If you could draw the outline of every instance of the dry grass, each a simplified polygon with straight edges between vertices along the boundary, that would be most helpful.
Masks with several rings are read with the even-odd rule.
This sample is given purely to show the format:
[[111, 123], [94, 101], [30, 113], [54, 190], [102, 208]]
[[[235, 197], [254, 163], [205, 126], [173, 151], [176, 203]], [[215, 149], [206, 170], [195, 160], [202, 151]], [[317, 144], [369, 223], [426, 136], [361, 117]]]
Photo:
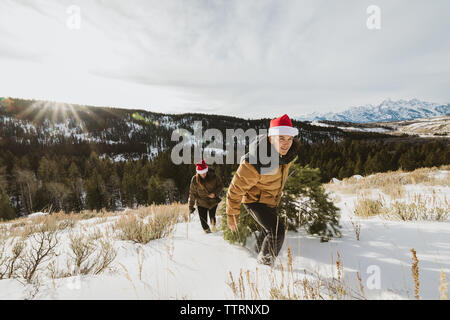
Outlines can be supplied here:
[[446, 278], [445, 274], [443, 270], [441, 270], [440, 275], [440, 281], [439, 292], [440, 300], [447, 300], [448, 298], [448, 283], [446, 282]]
[[[26, 245], [23, 240], [13, 240], [10, 244], [8, 241], [2, 240], [0, 243], [0, 279], [11, 278], [16, 278], [19, 268], [18, 263], [24, 249]], [[7, 248], [8, 244], [12, 249], [10, 253], [7, 252]]]
[[366, 218], [376, 216], [382, 213], [383, 213], [383, 203], [379, 200], [375, 200], [367, 198], [359, 198], [355, 204], [354, 214], [359, 217]]
[[[48, 231], [57, 230], [70, 230], [76, 227], [79, 221], [97, 218], [99, 219], [93, 223], [95, 224], [99, 224], [107, 222], [108, 217], [112, 217], [121, 215], [125, 215], [123, 211], [106, 211], [106, 209], [98, 210], [84, 210], [78, 213], [74, 212], [66, 213], [62, 211], [50, 213], [46, 215], [31, 217], [21, 217], [13, 220], [0, 222], [0, 239], [5, 239], [11, 237], [20, 237], [24, 239], [33, 234], [39, 232], [44, 228]], [[129, 213], [131, 211], [126, 209], [125, 213]]]
[[421, 183], [427, 186], [450, 186], [450, 180], [448, 176], [441, 178], [434, 176], [438, 170], [450, 170], [450, 165], [444, 165], [439, 167], [423, 168], [419, 168], [410, 172], [406, 172], [400, 169], [396, 171], [391, 171], [380, 173], [378, 173], [364, 177], [361, 179], [357, 179], [353, 177], [345, 178], [338, 185], [331, 183], [324, 184], [324, 187], [328, 190], [346, 194], [355, 194], [364, 189], [370, 189], [379, 188], [387, 194], [396, 197], [401, 196], [403, 191], [401, 186], [409, 184], [417, 184]]
[[[330, 274], [332, 274], [332, 278], [325, 279], [317, 272], [308, 275], [305, 269], [302, 278], [294, 271], [290, 248], [288, 248], [288, 261], [285, 267], [281, 262], [278, 274], [272, 269], [264, 275], [258, 275], [258, 269], [253, 273], [248, 270], [244, 271], [241, 269], [239, 275], [234, 277], [230, 271], [229, 280], [227, 283], [236, 299], [263, 299], [290, 300], [306, 299], [309, 300], [325, 300], [323, 299], [337, 300], [352, 299], [363, 300], [367, 299], [365, 293], [363, 282], [359, 272], [356, 272], [356, 279], [359, 285], [358, 289], [352, 288], [344, 278], [344, 270], [341, 255], [337, 251], [337, 260], [333, 263], [334, 269]], [[419, 261], [415, 250], [411, 248], [412, 258], [411, 272], [414, 283], [414, 295], [415, 299], [420, 299], [419, 291], [420, 287], [419, 274]], [[443, 271], [441, 271], [439, 291], [440, 299], [448, 299], [448, 285]], [[270, 285], [263, 288], [258, 282], [258, 278], [269, 279]]]
[[408, 193], [406, 197], [400, 200], [394, 199], [388, 200], [381, 194], [378, 195], [378, 199], [372, 199], [368, 197], [369, 193], [367, 191], [363, 191], [358, 194], [355, 204], [354, 213], [355, 215], [363, 218], [367, 218], [375, 216], [379, 216], [385, 219], [403, 221], [446, 221], [450, 216], [450, 206], [446, 195], [438, 195], [434, 189], [431, 195], [416, 193]]
[[97, 275], [103, 272], [111, 266], [117, 256], [117, 251], [114, 247], [110, 238], [104, 238], [96, 240], [89, 236], [87, 237], [80, 233], [81, 234], [69, 234], [69, 247], [68, 258], [66, 261], [66, 268], [58, 268], [54, 260], [48, 264], [48, 269], [50, 273], [50, 277], [53, 279], [92, 274], [93, 275]]
[[449, 216], [449, 212], [447, 207], [447, 209], [439, 207], [429, 207], [422, 203], [407, 203], [396, 201], [386, 210], [383, 216], [391, 220], [414, 221], [422, 220], [431, 221], [446, 221]]
[[360, 240], [361, 224], [359, 221], [354, 221], [350, 216], [350, 221], [353, 227], [357, 242], [358, 241]]
[[114, 225], [113, 230], [117, 232], [120, 240], [129, 240], [138, 243], [145, 244], [152, 240], [163, 238], [169, 236], [174, 231], [176, 223], [180, 222], [180, 218], [185, 211], [188, 215], [188, 210], [182, 211], [180, 213], [180, 205], [169, 206], [165, 205], [161, 206], [152, 205], [152, 206], [140, 209], [136, 212], [120, 218]]
[[[298, 300], [302, 299], [311, 300], [338, 299], [365, 299], [363, 286], [361, 279], [359, 291], [351, 288], [344, 279], [344, 273], [342, 260], [339, 253], [335, 265], [336, 269], [331, 278], [325, 279], [317, 272], [313, 275], [307, 274], [305, 269], [302, 277], [294, 270], [290, 246], [288, 248], [288, 261], [286, 264], [280, 263], [280, 272], [276, 272], [272, 269], [264, 275], [258, 275], [258, 267], [253, 273], [249, 270], [244, 271], [241, 269], [238, 276], [233, 276], [232, 272], [229, 272], [229, 280], [227, 283], [235, 298], [240, 299], [266, 299], [268, 298], [278, 300]], [[258, 278], [268, 279], [270, 286], [262, 287]]]
[[189, 215], [188, 205], [176, 202], [169, 205], [151, 205], [146, 207], [142, 207], [135, 210], [129, 210], [129, 212], [137, 214], [141, 218], [145, 218], [149, 216], [159, 215], [176, 216], [184, 219], [182, 220], [187, 220]]
[[98, 211], [96, 210], [83, 210], [80, 212], [72, 212], [67, 213], [63, 211], [51, 212], [46, 215], [31, 217], [26, 216], [7, 221], [0, 221], [0, 227], [3, 225], [8, 225], [12, 228], [25, 227], [31, 220], [34, 224], [39, 223], [53, 223], [62, 221], [66, 221], [67, 224], [75, 225], [75, 223], [81, 220], [87, 220], [93, 218], [99, 218], [103, 219], [108, 217], [117, 216], [123, 214], [123, 211], [108, 211], [104, 208]]
[[420, 193], [409, 194], [405, 201], [394, 200], [389, 203], [384, 204], [384, 208], [383, 217], [390, 220], [413, 221], [446, 221], [450, 215], [450, 205], [445, 194], [442, 198], [442, 196], [438, 196], [434, 190], [431, 195], [424, 195]]
[[[48, 276], [55, 286], [55, 279], [89, 274], [97, 275], [108, 270], [114, 270], [112, 266], [117, 256], [117, 251], [113, 245], [112, 236], [117, 236], [117, 230], [122, 237], [138, 242], [145, 243], [153, 239], [157, 239], [169, 236], [174, 231], [176, 223], [189, 220], [187, 204], [173, 204], [175, 205], [153, 206], [119, 212], [95, 211], [84, 211], [80, 213], [70, 213], [58, 212], [29, 218], [25, 217], [6, 222], [0, 223], [0, 279], [15, 279], [26, 284], [29, 291], [26, 295], [30, 300], [37, 295], [40, 288], [40, 283]], [[143, 265], [145, 257], [143, 250], [138, 258], [139, 270], [139, 278], [142, 279]], [[97, 225], [109, 222], [108, 217], [120, 216], [104, 228], [100, 229]], [[80, 223], [81, 220], [96, 218], [95, 223]], [[169, 241], [167, 247], [169, 252], [173, 255], [173, 245]], [[67, 243], [62, 243], [62, 230], [68, 238]]]
[[30, 284], [39, 282], [38, 275], [44, 264], [56, 256], [55, 249], [60, 241], [57, 229], [53, 230], [40, 227], [40, 229], [25, 238], [19, 237], [15, 237], [0, 241], [0, 279], [9, 278], [14, 278]]
[[419, 299], [419, 288], [420, 284], [419, 277], [419, 268], [418, 264], [419, 262], [416, 253], [417, 252], [413, 249], [411, 249], [412, 254], [412, 258], [413, 262], [412, 263], [411, 270], [414, 281], [414, 285], [415, 299]]
[[405, 194], [405, 190], [403, 186], [398, 184], [387, 184], [380, 187], [380, 188], [383, 193], [391, 197], [391, 199], [395, 199], [402, 198]]

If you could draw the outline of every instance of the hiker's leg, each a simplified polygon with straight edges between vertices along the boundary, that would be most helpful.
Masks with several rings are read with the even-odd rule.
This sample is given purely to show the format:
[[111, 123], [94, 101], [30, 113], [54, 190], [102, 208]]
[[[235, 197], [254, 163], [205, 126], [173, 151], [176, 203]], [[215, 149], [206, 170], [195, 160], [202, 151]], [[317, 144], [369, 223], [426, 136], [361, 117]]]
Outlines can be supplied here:
[[210, 209], [209, 210], [209, 217], [211, 225], [211, 228], [212, 232], [216, 232], [218, 231], [216, 227], [216, 213], [217, 205]]
[[256, 236], [256, 243], [254, 248], [257, 253], [259, 253], [261, 250], [262, 244], [264, 240], [267, 235], [267, 233], [264, 228], [260, 227], [260, 229], [257, 235]]
[[215, 225], [216, 223], [216, 215], [217, 205], [209, 209], [209, 218], [212, 225]]
[[209, 228], [209, 226], [207, 220], [208, 209], [204, 207], [198, 206], [197, 206], [199, 214], [200, 220], [202, 227], [204, 230], [208, 230]]
[[272, 208], [262, 203], [250, 203], [245, 205], [249, 213], [262, 228], [264, 233], [260, 235], [263, 239], [260, 250], [260, 254], [267, 257], [267, 256], [276, 257], [280, 251], [284, 241], [285, 231], [285, 226], [283, 221], [277, 214], [276, 208]]

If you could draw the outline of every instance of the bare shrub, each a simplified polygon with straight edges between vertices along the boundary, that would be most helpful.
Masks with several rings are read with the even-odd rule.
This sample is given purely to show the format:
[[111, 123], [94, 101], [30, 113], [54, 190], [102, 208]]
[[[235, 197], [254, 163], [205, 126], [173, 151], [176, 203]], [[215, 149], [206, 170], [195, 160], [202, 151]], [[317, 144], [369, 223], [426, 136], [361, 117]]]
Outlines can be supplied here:
[[424, 220], [425, 221], [445, 221], [449, 218], [450, 212], [450, 207], [447, 202], [446, 197], [441, 204], [435, 200], [431, 201], [418, 195], [408, 202], [395, 201], [385, 208], [384, 215], [385, 218], [393, 220], [410, 221]]
[[102, 272], [111, 265], [111, 264], [115, 259], [117, 255], [117, 251], [109, 239], [101, 239], [96, 242], [92, 237], [86, 237], [82, 234], [76, 235], [71, 234], [69, 237], [70, 239], [70, 243], [69, 247], [71, 251], [70, 253], [72, 268], [70, 268], [67, 274], [74, 275], [83, 274], [81, 275], [94, 274], [98, 274]]
[[27, 283], [32, 283], [33, 278], [43, 262], [48, 260], [52, 258], [55, 254], [54, 248], [58, 245], [59, 240], [57, 232], [53, 230], [49, 231], [45, 231], [45, 228], [42, 228], [39, 232], [35, 233], [30, 236], [30, 244], [29, 249], [25, 251], [23, 255], [20, 256], [20, 266], [21, 276]]
[[153, 205], [153, 206], [140, 210], [137, 215], [133, 214], [121, 217], [114, 225], [114, 230], [119, 230], [119, 238], [123, 240], [129, 240], [138, 243], [145, 244], [152, 240], [163, 238], [167, 236], [173, 232], [176, 224], [179, 220], [180, 214], [177, 208], [171, 208], [171, 206], [157, 206]]
[[92, 269], [95, 265], [95, 262], [87, 262], [88, 258], [92, 255], [95, 250], [95, 246], [92, 240], [88, 239], [85, 239], [83, 235], [75, 235], [71, 234], [69, 237], [70, 240], [69, 247], [71, 250], [71, 255], [75, 269], [79, 271], [80, 274], [89, 274]]
[[132, 216], [121, 217], [114, 225], [114, 230], [119, 230], [119, 238], [122, 240], [128, 240], [132, 241], [136, 243], [140, 243], [145, 244], [152, 240], [151, 231], [151, 227], [149, 224], [145, 224], [142, 220], [138, 219], [136, 216], [132, 215]]
[[100, 240], [100, 252], [96, 259], [97, 262], [93, 272], [96, 275], [101, 273], [105, 271], [111, 264], [115, 259], [117, 256], [117, 251], [114, 247], [112, 243], [109, 239], [104, 239]]
[[[13, 245], [12, 249], [12, 253], [11, 257], [8, 258], [4, 265], [5, 267], [5, 274], [6, 278], [11, 278], [15, 277], [18, 269], [18, 261], [21, 256], [22, 253], [26, 246], [25, 242], [21, 240], [16, 240]], [[0, 270], [0, 280], [2, 277], [2, 273]]]
[[382, 213], [383, 213], [383, 205], [381, 201], [379, 200], [375, 200], [367, 198], [362, 198], [356, 201], [354, 212], [355, 215], [366, 218], [369, 217], [376, 216]]

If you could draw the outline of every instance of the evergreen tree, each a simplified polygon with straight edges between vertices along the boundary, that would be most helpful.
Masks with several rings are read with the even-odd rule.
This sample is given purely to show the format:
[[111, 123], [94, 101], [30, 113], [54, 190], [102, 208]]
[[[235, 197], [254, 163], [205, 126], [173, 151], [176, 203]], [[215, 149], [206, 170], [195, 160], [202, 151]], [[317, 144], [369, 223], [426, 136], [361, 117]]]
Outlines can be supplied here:
[[33, 204], [36, 209], [36, 211], [41, 211], [46, 208], [46, 209], [50, 210], [51, 209], [52, 211], [56, 208], [52, 207], [51, 200], [51, 193], [47, 188], [47, 184], [45, 183], [40, 183], [40, 187], [36, 190], [35, 200]]
[[87, 179], [86, 184], [86, 205], [88, 209], [93, 210], [99, 210], [106, 207], [106, 191], [105, 184], [101, 176], [96, 169], [94, 169], [92, 175]]
[[16, 214], [14, 209], [11, 205], [8, 195], [6, 193], [3, 188], [0, 188], [0, 221], [10, 220], [16, 218]]
[[120, 179], [114, 169], [108, 180], [106, 185], [107, 197], [107, 208], [112, 210], [116, 210], [117, 208], [117, 203], [120, 199]]
[[[319, 235], [322, 241], [327, 241], [332, 237], [341, 237], [339, 221], [339, 209], [328, 198], [320, 181], [320, 172], [318, 168], [312, 169], [307, 166], [303, 167], [295, 162], [291, 167], [289, 176], [286, 182], [282, 197], [278, 207], [278, 211], [281, 217], [285, 219], [288, 230], [297, 230], [301, 227], [305, 228], [310, 235]], [[237, 242], [245, 245], [246, 239], [260, 227], [248, 213], [243, 205], [241, 205], [238, 228], [235, 232], [229, 230], [226, 223], [227, 219], [226, 212], [226, 196], [224, 196], [221, 206], [218, 211], [222, 216], [224, 222], [222, 225], [224, 239], [232, 243]]]
[[141, 205], [145, 205], [148, 201], [148, 192], [147, 187], [148, 189], [149, 174], [148, 169], [146, 166], [142, 166], [138, 168], [137, 169], [137, 173], [135, 178], [136, 184], [135, 182], [136, 188], [136, 195], [135, 193], [137, 203]]
[[372, 174], [372, 173], [376, 172], [376, 163], [374, 163], [372, 155], [369, 154], [366, 161], [364, 165], [364, 171], [366, 175]]
[[287, 218], [287, 225], [289, 230], [296, 230], [300, 227], [304, 227], [309, 234], [321, 236], [321, 241], [326, 241], [333, 237], [341, 237], [339, 221], [339, 208], [334, 205], [329, 199], [320, 181], [320, 172], [319, 168], [312, 169], [307, 166], [303, 167], [295, 162], [291, 167], [290, 176], [287, 181], [279, 207], [280, 213]]
[[84, 208], [83, 199], [83, 185], [84, 183], [81, 177], [80, 171], [76, 163], [72, 161], [69, 168], [68, 173], [68, 179], [66, 183], [69, 187], [70, 192], [67, 199], [67, 205], [69, 209], [76, 212], [80, 212]]
[[125, 166], [121, 186], [122, 204], [127, 207], [134, 207], [135, 203], [136, 195], [136, 177], [134, 165], [132, 162], [127, 162]]
[[161, 204], [165, 203], [165, 195], [162, 184], [158, 177], [154, 175], [150, 177], [148, 184], [148, 203], [151, 204]]
[[406, 153], [402, 154], [399, 159], [399, 166], [405, 171], [411, 171], [417, 168], [418, 167], [416, 153], [413, 149], [409, 149]]
[[261, 228], [247, 211], [243, 205], [241, 205], [239, 217], [239, 222], [235, 231], [230, 230], [227, 225], [226, 204], [226, 197], [227, 187], [225, 190], [225, 194], [221, 202], [221, 205], [218, 209], [218, 213], [221, 214], [222, 220], [222, 224], [223, 238], [231, 243], [237, 243], [245, 246], [247, 239], [254, 233]]
[[39, 162], [38, 170], [37, 172], [38, 174], [38, 178], [44, 182], [55, 182], [59, 180], [59, 176], [57, 164], [55, 161], [47, 159], [47, 157], [43, 157]]

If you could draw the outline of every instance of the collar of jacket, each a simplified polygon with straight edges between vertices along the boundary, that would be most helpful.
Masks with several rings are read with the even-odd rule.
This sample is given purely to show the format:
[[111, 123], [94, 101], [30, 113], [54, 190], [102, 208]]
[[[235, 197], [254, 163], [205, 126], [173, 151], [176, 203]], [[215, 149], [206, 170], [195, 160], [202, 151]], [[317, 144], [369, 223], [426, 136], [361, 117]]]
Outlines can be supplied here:
[[[254, 166], [257, 171], [261, 174], [261, 168], [268, 168], [271, 166], [271, 162], [265, 164], [261, 163], [259, 155], [259, 149], [262, 144], [266, 144], [267, 156], [270, 158], [273, 153], [276, 153], [278, 156], [279, 165], [287, 164], [294, 160], [298, 153], [300, 145], [300, 140], [294, 136], [293, 142], [289, 150], [286, 155], [282, 156], [279, 154], [269, 140], [267, 134], [259, 134], [249, 145], [249, 152], [243, 156], [245, 160]], [[252, 155], [252, 160], [256, 159], [256, 163], [250, 163], [250, 155]]]

